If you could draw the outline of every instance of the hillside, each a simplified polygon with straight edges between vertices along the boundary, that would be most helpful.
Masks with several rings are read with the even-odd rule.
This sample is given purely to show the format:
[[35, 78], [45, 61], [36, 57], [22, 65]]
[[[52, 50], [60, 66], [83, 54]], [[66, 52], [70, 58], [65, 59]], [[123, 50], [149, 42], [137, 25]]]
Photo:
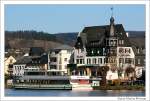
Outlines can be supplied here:
[[74, 46], [75, 43], [77, 38], [78, 32], [72, 32], [68, 33], [57, 33], [53, 35], [57, 37], [57, 39], [59, 39], [63, 40], [64, 43], [69, 45]]
[[125, 31], [129, 33], [129, 37], [133, 37], [132, 38], [134, 37], [139, 38], [145, 38], [145, 31]]
[[[6, 31], [5, 34], [5, 49], [12, 48], [18, 49], [19, 48], [39, 47], [43, 47], [46, 50], [50, 48], [54, 48], [62, 45], [65, 44], [72, 46], [74, 46], [78, 33], [79, 32], [62, 33], [51, 34], [43, 32], [29, 31]], [[141, 46], [145, 47], [145, 32], [143, 31], [127, 31], [129, 34], [130, 40], [132, 44], [137, 46]]]

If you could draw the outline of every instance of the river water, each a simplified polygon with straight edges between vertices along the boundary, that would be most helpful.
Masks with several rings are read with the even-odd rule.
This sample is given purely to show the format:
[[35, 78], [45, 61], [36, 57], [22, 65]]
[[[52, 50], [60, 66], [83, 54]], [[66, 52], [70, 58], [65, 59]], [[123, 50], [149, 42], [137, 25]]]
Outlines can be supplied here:
[[20, 89], [22, 90], [18, 89], [20, 90], [10, 89], [5, 89], [5, 96], [9, 97], [7, 96], [14, 97], [12, 96], [18, 97], [16, 96], [21, 97], [30, 97], [28, 96], [32, 97], [36, 96], [45, 97], [58, 97], [56, 96], [63, 97], [89, 97], [87, 96], [93, 97], [91, 96], [95, 97], [108, 96], [113, 97], [117, 96], [115, 97], [120, 96], [139, 96], [144, 97], [145, 95], [145, 91], [141, 91], [127, 90], [30, 90]]

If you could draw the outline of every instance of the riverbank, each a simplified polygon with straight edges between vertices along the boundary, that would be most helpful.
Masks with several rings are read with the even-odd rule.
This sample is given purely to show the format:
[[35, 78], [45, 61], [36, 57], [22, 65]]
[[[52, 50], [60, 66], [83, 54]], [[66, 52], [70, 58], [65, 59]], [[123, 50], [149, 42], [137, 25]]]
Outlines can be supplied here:
[[145, 91], [145, 86], [143, 85], [127, 85], [121, 86], [123, 85], [112, 86], [109, 85], [105, 86], [93, 87], [93, 90], [134, 90], [141, 91]]

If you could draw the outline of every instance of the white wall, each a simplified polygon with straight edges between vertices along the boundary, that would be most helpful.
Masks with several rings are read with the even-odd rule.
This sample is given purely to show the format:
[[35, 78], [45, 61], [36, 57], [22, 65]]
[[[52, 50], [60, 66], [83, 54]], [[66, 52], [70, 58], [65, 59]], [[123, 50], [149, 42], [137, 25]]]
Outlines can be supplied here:
[[[58, 64], [61, 66], [61, 70], [65, 71], [66, 74], [67, 72], [67, 63], [68, 65], [70, 60], [71, 54], [71, 52], [69, 52], [66, 50], [61, 50], [60, 54], [61, 52], [60, 61], [61, 64]], [[66, 60], [67, 58], [67, 62]]]
[[13, 65], [13, 75], [16, 76], [23, 76], [24, 74], [24, 69], [26, 65], [24, 64], [19, 64], [17, 65]]
[[[49, 58], [52, 57], [56, 57], [57, 59], [57, 61], [56, 62], [52, 62], [51, 64], [56, 65], [57, 69], [58, 70], [65, 71], [63, 72], [67, 73], [67, 64], [69, 64], [70, 59], [72, 52], [71, 50], [62, 50], [58, 53], [56, 54], [55, 55], [53, 51], [52, 54], [49, 54]], [[49, 65], [49, 70], [51, 68]], [[48, 59], [49, 61], [50, 63], [50, 59]]]
[[[16, 61], [17, 60], [13, 57], [11, 56], [5, 59], [5, 69], [4, 67], [5, 74], [8, 74], [8, 70], [9, 68], [8, 67], [9, 65], [15, 63]], [[12, 62], [13, 63], [11, 63], [11, 62]]]
[[113, 72], [112, 72], [110, 69], [107, 73], [106, 79], [109, 80], [119, 79], [118, 78], [118, 72], [117, 71]]
[[[132, 47], [117, 47], [117, 67], [121, 66], [120, 65], [119, 62], [119, 58], [123, 58], [125, 60], [127, 58], [129, 58], [133, 60], [134, 62], [134, 63], [131, 64], [132, 67], [135, 67], [135, 59], [135, 55], [133, 50]], [[122, 64], [123, 68], [125, 68], [129, 66], [129, 64], [128, 63], [124, 63]], [[125, 53], [125, 49], [130, 49], [130, 53]], [[124, 52], [120, 53], [119, 50], [121, 48], [122, 48]], [[125, 61], [124, 60], [124, 62], [125, 62]]]

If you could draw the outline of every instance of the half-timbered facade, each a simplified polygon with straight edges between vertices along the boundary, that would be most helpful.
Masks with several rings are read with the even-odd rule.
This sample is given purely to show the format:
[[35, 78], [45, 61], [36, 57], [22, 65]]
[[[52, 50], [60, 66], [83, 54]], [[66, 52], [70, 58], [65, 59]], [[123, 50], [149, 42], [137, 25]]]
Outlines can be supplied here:
[[[78, 35], [77, 40], [75, 44], [74, 55], [74, 60], [73, 64], [76, 64], [76, 70], [72, 69], [71, 73], [77, 75], [84, 76], [86, 75], [91, 77], [92, 76], [98, 76], [97, 73], [97, 68], [101, 68], [103, 66], [109, 66], [109, 69], [112, 70], [112, 69], [115, 71], [120, 68], [120, 69], [124, 70], [128, 67], [135, 67], [135, 55], [128, 37], [128, 35], [124, 29], [123, 25], [121, 24], [115, 24], [114, 21], [115, 21], [113, 17], [111, 17], [110, 20], [110, 25], [98, 26], [85, 27]], [[118, 75], [116, 75], [116, 77], [109, 79], [118, 79]]]

